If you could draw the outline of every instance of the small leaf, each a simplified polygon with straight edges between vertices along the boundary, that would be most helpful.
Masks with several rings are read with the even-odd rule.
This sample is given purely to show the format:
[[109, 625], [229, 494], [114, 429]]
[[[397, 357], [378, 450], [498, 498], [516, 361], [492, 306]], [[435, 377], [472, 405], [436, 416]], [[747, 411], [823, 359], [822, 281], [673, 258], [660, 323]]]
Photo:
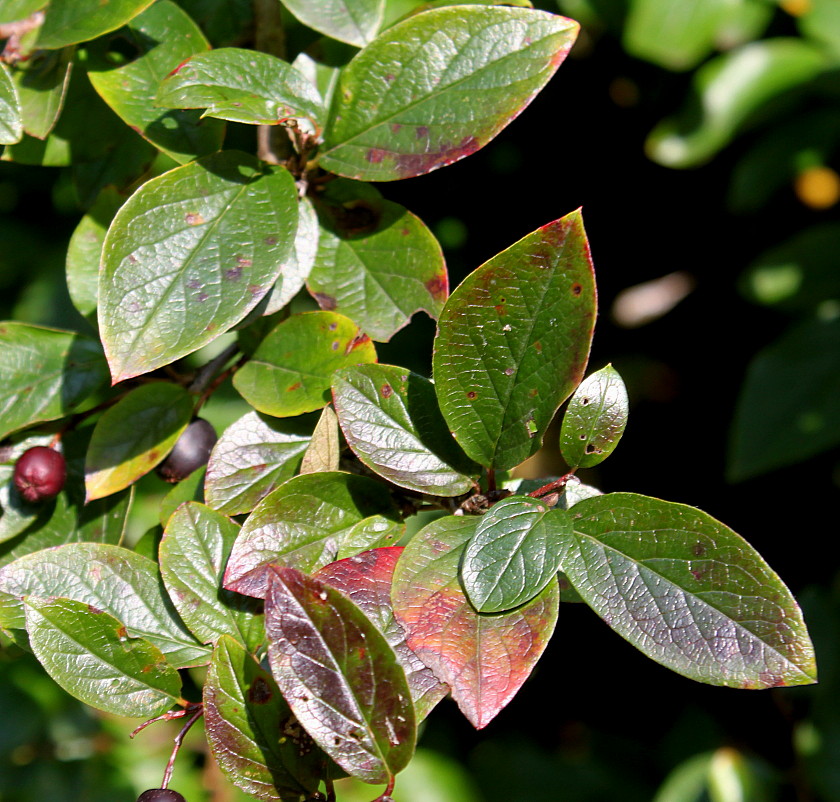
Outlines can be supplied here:
[[67, 415], [106, 381], [106, 366], [99, 344], [91, 338], [71, 332], [45, 328], [16, 322], [2, 322], [0, 326], [0, 373], [3, 377], [0, 393], [0, 437], [35, 423], [57, 419]]
[[524, 606], [503, 615], [485, 615], [476, 612], [462, 591], [458, 578], [458, 568], [465, 546], [475, 531], [478, 518], [447, 516], [427, 525], [408, 544], [395, 569], [392, 592], [393, 611], [405, 631], [407, 644], [441, 681], [449, 685], [454, 699], [463, 713], [477, 729], [486, 726], [513, 697], [527, 678], [544, 650], [556, 624], [559, 604], [558, 583], [552, 581], [541, 594]]
[[369, 783], [386, 783], [408, 763], [413, 753], [416, 736], [414, 709], [404, 671], [384, 637], [357, 606], [333, 588], [294, 569], [272, 567], [270, 573], [266, 609], [266, 629], [269, 640], [268, 656], [272, 671], [285, 698], [299, 722], [322, 749], [349, 773]]
[[370, 550], [349, 558], [331, 563], [318, 571], [315, 578], [328, 584], [345, 594], [359, 607], [384, 636], [394, 651], [405, 672], [415, 709], [418, 722], [426, 718], [433, 708], [448, 692], [447, 686], [440, 682], [407, 645], [404, 632], [394, 615], [391, 603], [391, 589], [394, 570], [403, 548], [393, 546]]
[[347, 366], [376, 360], [375, 348], [367, 335], [362, 333], [352, 320], [334, 312], [312, 312], [294, 315], [281, 323], [267, 335], [250, 360], [235, 374], [233, 382], [236, 389], [259, 412], [280, 417], [297, 415], [322, 408], [330, 399], [330, 382], [335, 370]]
[[26, 625], [32, 650], [47, 672], [64, 690], [85, 703], [103, 711], [122, 716], [154, 717], [180, 701], [181, 680], [177, 670], [170, 665], [161, 651], [146, 640], [130, 637], [122, 623], [112, 616], [88, 604], [61, 598], [53, 600], [29, 597], [26, 601]]
[[106, 496], [125, 488], [150, 471], [165, 458], [192, 418], [194, 399], [184, 388], [168, 382], [154, 382], [136, 387], [104, 413], [95, 426], [86, 459], [85, 478], [88, 502]]
[[205, 643], [214, 643], [223, 635], [230, 635], [252, 653], [256, 651], [265, 638], [260, 606], [254, 600], [220, 589], [222, 576], [234, 541], [239, 531], [239, 526], [227, 517], [201, 504], [190, 502], [181, 505], [168, 521], [159, 549], [159, 559], [162, 578], [175, 607], [186, 624], [199, 640]]
[[162, 83], [156, 99], [156, 105], [171, 108], [206, 108], [205, 115], [242, 123], [276, 125], [291, 119], [308, 120], [315, 133], [320, 133], [326, 111], [314, 86], [289, 64], [267, 53], [237, 48], [222, 48], [193, 56], [170, 73]]
[[[54, 128], [61, 112], [70, 81], [73, 56], [73, 48], [65, 48], [54, 52], [33, 51], [30, 57], [17, 63], [10, 71], [13, 82], [16, 87], [20, 104], [23, 128], [26, 134], [41, 140], [45, 139]], [[5, 152], [4, 159], [9, 155]]]
[[9, 145], [18, 142], [23, 136], [23, 129], [22, 110], [18, 92], [5, 63], [0, 63], [0, 145]]
[[44, 49], [54, 49], [94, 39], [104, 34], [119, 28], [152, 4], [155, 0], [109, 0], [105, 3], [100, 0], [51, 0], [38, 35], [37, 46]]
[[618, 633], [652, 659], [685, 676], [711, 684], [745, 688], [760, 688], [807, 684], [817, 681], [813, 650], [798, 605], [780, 579], [742, 538], [719, 522], [695, 508], [628, 493], [613, 493], [578, 502], [570, 512], [575, 530], [561, 551], [561, 568], [582, 598]]
[[412, 16], [381, 34], [345, 67], [334, 97], [324, 143], [317, 161], [325, 169], [343, 176], [369, 181], [388, 181], [420, 175], [463, 158], [484, 146], [521, 112], [549, 80], [570, 49], [578, 29], [576, 22], [540, 11], [479, 5], [437, 9]]
[[[0, 593], [13, 597], [66, 598], [94, 607], [113, 616], [124, 624], [130, 637], [143, 637], [162, 651], [171, 665], [177, 668], [199, 665], [206, 662], [210, 652], [193, 638], [183, 625], [169, 599], [164, 595], [157, 565], [152, 561], [121, 547], [103, 544], [71, 543], [24, 556], [0, 569]], [[23, 627], [23, 611], [18, 603], [18, 612], [13, 616], [15, 629]]]
[[284, 0], [284, 5], [305, 25], [330, 37], [361, 48], [371, 41], [378, 31], [383, 19], [385, 0], [321, 0], [317, 3], [313, 3], [308, 0]]
[[297, 223], [297, 195], [293, 178], [284, 168], [264, 165], [246, 154], [228, 150], [171, 171], [144, 184], [119, 210], [106, 236], [100, 277], [99, 326], [114, 382], [145, 373], [199, 349], [241, 320], [265, 295], [278, 276], [282, 261], [290, 250]]
[[213, 654], [204, 685], [204, 714], [207, 739], [219, 767], [233, 784], [256, 799], [276, 802], [311, 797], [317, 789], [326, 758], [293, 717], [274, 680], [241, 645], [228, 636], [222, 636]]
[[[333, 378], [333, 396], [337, 414], [348, 444], [363, 463], [377, 473], [400, 487], [440, 496], [457, 496], [469, 490], [479, 472], [478, 466], [472, 465], [451, 437], [438, 408], [433, 385], [428, 379], [399, 367], [384, 365], [363, 365], [341, 371]], [[466, 474], [456, 469], [453, 464], [470, 473]]]
[[600, 463], [610, 455], [618, 443], [625, 429], [628, 413], [628, 401], [626, 389], [620, 375], [610, 364], [592, 374], [578, 386], [569, 403], [563, 419], [560, 437], [560, 448], [564, 459], [570, 467], [590, 468]]
[[323, 408], [321, 415], [301, 461], [300, 474], [337, 471], [339, 467], [340, 452], [338, 419], [331, 406], [327, 405]]
[[250, 512], [259, 501], [294, 475], [310, 442], [310, 436], [297, 433], [282, 421], [267, 419], [254, 412], [250, 412], [229, 426], [215, 445], [208, 464], [205, 491], [208, 506], [226, 514], [232, 515]]
[[533, 232], [477, 269], [451, 295], [440, 318], [433, 362], [434, 379], [441, 410], [452, 433], [469, 456], [481, 464], [501, 471], [516, 466], [539, 449], [544, 432], [559, 407], [581, 380], [587, 361], [596, 312], [596, 292], [589, 249], [580, 213], [576, 211]]
[[358, 551], [397, 540], [402, 530], [399, 514], [386, 487], [381, 483], [365, 477], [337, 472], [305, 474], [290, 480], [262, 500], [246, 521], [234, 545], [224, 578], [224, 587], [244, 594], [264, 598], [266, 590], [266, 568], [271, 564], [293, 567], [311, 573], [335, 560], [355, 555]]
[[510, 610], [534, 598], [555, 578], [559, 565], [559, 551], [564, 539], [570, 535], [572, 530], [571, 520], [564, 510], [550, 510], [544, 502], [521, 496], [511, 496], [500, 501], [479, 519], [475, 532], [465, 548], [460, 571], [464, 589], [469, 600], [479, 612], [488, 613]]

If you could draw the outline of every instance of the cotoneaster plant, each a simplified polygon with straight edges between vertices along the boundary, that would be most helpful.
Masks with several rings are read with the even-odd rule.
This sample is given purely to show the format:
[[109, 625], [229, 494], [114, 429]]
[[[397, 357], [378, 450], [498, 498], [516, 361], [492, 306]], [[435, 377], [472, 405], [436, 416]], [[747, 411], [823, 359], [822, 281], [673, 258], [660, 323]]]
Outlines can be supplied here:
[[[554, 632], [560, 601], [584, 601], [613, 629], [658, 663], [697, 681], [740, 688], [764, 688], [815, 682], [813, 651], [797, 604], [780, 579], [739, 535], [698, 509], [626, 492], [602, 494], [573, 475], [609, 457], [623, 433], [629, 409], [622, 379], [610, 365], [585, 375], [596, 314], [595, 278], [580, 210], [535, 230], [477, 269], [450, 295], [442, 250], [424, 223], [368, 183], [411, 178], [465, 157], [491, 140], [549, 80], [576, 38], [576, 23], [517, 4], [363, 0], [257, 3], [255, 48], [210, 47], [202, 29], [172, 0], [122, 0], [89, 10], [75, 0], [30, 3], [6, 45], [0, 81], [0, 128], [7, 160], [71, 166], [80, 198], [92, 207], [71, 239], [67, 260], [69, 294], [98, 335], [9, 322], [0, 325], [0, 428], [6, 440], [0, 502], [0, 624], [67, 692], [104, 711], [152, 720], [184, 718], [186, 730], [203, 715], [210, 750], [231, 782], [258, 800], [334, 800], [333, 780], [346, 774], [385, 788], [370, 793], [385, 802], [413, 753], [418, 725], [447, 694], [478, 729], [486, 726], [519, 691]], [[438, 320], [431, 379], [377, 360], [375, 342], [387, 341], [420, 309]], [[121, 540], [136, 481], [160, 465], [178, 483], [163, 503], [159, 547], [153, 531], [131, 550]], [[510, 479], [510, 472], [540, 448], [551, 419], [565, 402], [559, 445], [569, 472], [533, 483]], [[18, 478], [30, 447], [60, 448], [67, 463], [67, 485], [26, 498]], [[196, 414], [215, 390], [231, 377], [247, 411], [218, 437]], [[181, 673], [206, 666], [201, 698], [185, 698]], [[142, 799], [181, 799], [168, 785], [179, 740], [161, 783]], [[257, 155], [226, 146], [256, 125]], [[217, 355], [196, 370], [183, 358], [218, 341]], [[406, 519], [430, 509], [439, 516], [405, 539]], [[246, 40], [231, 21], [220, 38]], [[181, 450], [201, 441], [185, 469]]]

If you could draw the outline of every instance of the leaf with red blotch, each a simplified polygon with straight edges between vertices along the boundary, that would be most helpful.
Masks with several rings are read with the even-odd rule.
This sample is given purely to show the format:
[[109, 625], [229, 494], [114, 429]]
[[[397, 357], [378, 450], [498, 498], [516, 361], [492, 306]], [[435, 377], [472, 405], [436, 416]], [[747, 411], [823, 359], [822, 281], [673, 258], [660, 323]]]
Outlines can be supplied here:
[[452, 695], [466, 717], [478, 729], [485, 727], [513, 697], [527, 678], [544, 650], [556, 624], [559, 604], [559, 588], [555, 578], [535, 599], [511, 612], [500, 614], [480, 614], [471, 606], [459, 583], [458, 568], [465, 547], [477, 528], [478, 518], [447, 516], [428, 525], [415, 536], [405, 549], [396, 567], [393, 580], [392, 599], [395, 616], [405, 630], [407, 644], [436, 675], [450, 686]]
[[354, 603], [334, 588], [295, 569], [274, 567], [269, 570], [269, 584], [266, 602], [266, 629], [269, 640], [268, 658], [275, 679], [296, 718], [317, 744], [347, 772], [368, 783], [387, 783], [407, 764], [413, 755], [416, 736], [415, 714], [405, 673], [383, 635]]
[[316, 573], [316, 578], [329, 584], [347, 595], [370, 619], [383, 634], [393, 649], [406, 674], [418, 721], [422, 721], [448, 692], [447, 686], [439, 681], [430, 670], [407, 645], [404, 631], [394, 616], [391, 601], [391, 588], [394, 569], [404, 548], [396, 546], [373, 549], [350, 558], [331, 563]]

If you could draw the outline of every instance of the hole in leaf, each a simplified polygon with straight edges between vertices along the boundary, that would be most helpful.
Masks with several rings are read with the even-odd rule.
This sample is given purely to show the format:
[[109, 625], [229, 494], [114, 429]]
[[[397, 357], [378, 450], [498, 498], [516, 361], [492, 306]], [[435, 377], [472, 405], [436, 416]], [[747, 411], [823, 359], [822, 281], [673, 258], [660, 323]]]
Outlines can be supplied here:
[[588, 405], [590, 402], [590, 398], [586, 397], [585, 397], [581, 399], [581, 404], [584, 405]]
[[582, 291], [582, 287], [580, 284], [576, 283], [572, 286], [571, 291], [573, 295], [578, 296], [580, 295]]
[[109, 62], [116, 65], [122, 65], [134, 61], [141, 53], [140, 48], [133, 42], [121, 35], [112, 37], [108, 42], [107, 47], [106, 57]]
[[585, 453], [587, 454], [600, 453], [601, 450], [597, 448], [594, 444], [588, 443], [585, 447]]

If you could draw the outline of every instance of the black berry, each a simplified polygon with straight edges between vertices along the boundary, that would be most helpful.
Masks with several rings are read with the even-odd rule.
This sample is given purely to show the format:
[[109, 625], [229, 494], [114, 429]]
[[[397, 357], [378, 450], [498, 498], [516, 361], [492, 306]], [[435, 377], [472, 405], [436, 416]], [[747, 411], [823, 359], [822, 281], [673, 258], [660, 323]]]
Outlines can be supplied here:
[[207, 464], [211, 451], [217, 440], [217, 435], [210, 423], [203, 419], [198, 418], [192, 421], [176, 442], [174, 447], [168, 456], [157, 468], [158, 475], [166, 481], [172, 483], [180, 482], [197, 469]]
[[145, 791], [138, 797], [137, 802], [186, 802], [185, 798], [179, 793], [170, 789], [150, 789]]
[[66, 464], [64, 458], [59, 452], [45, 446], [37, 446], [26, 451], [16, 462], [13, 478], [14, 483], [21, 496], [28, 502], [38, 502], [53, 498], [59, 493], [65, 484], [66, 476]]

